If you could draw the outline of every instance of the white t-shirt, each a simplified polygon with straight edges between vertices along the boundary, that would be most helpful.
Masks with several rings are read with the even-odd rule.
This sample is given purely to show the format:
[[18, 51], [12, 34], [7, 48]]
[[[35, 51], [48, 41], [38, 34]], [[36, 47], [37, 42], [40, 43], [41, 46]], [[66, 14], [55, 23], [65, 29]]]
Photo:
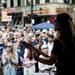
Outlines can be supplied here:
[[54, 42], [50, 43], [48, 42], [47, 46], [48, 44], [48, 53], [50, 57], [51, 53], [51, 52], [53, 48]]
[[[50, 66], [42, 63], [38, 62], [39, 66], [39, 71], [44, 71], [46, 69], [50, 68]], [[45, 57], [41, 55], [38, 57], [43, 58]]]

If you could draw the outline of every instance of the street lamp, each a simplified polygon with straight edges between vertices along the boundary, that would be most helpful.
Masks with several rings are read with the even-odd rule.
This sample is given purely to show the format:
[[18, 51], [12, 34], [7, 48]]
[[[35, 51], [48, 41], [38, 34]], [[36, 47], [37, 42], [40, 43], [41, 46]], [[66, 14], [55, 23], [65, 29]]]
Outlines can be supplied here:
[[31, 26], [34, 22], [33, 15], [33, 0], [31, 0]]
[[33, 0], [28, 0], [30, 4], [30, 11], [31, 13], [30, 18], [30, 22], [32, 26], [33, 22]]
[[31, 0], [31, 15], [33, 15], [33, 0]]

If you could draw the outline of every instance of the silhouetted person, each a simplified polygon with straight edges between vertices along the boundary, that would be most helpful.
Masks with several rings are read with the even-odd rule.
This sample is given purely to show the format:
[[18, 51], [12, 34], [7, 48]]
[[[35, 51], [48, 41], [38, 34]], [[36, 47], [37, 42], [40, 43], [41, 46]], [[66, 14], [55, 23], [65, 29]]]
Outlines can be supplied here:
[[[73, 24], [72, 19], [69, 14], [66, 13], [62, 13], [57, 15], [56, 24], [56, 28], [55, 26], [56, 29], [60, 34], [59, 38], [55, 38], [54, 43], [53, 49], [51, 53], [51, 57], [50, 55], [49, 59], [38, 58], [38, 62], [39, 61], [45, 64], [52, 65], [50, 64], [56, 63], [57, 70], [56, 75], [75, 75], [75, 68], [74, 70], [75, 66], [75, 54], [74, 41], [73, 42], [74, 36], [74, 28]], [[34, 55], [37, 56], [37, 55], [38, 54]], [[42, 54], [41, 52], [40, 54]]]

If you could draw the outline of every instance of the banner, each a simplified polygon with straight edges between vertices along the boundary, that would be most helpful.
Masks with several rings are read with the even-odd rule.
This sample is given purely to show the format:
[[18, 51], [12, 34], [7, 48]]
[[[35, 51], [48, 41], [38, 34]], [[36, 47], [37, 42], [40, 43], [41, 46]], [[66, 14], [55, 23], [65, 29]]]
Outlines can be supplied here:
[[2, 21], [7, 22], [5, 21], [9, 21], [8, 20], [7, 10], [2, 10]]

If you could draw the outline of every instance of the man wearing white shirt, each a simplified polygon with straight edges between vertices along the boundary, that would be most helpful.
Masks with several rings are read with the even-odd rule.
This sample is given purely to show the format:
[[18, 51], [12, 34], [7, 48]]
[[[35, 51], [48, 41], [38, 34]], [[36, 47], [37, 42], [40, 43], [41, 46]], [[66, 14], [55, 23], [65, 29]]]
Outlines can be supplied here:
[[54, 42], [53, 43], [54, 39], [54, 36], [53, 35], [49, 35], [48, 40], [48, 44], [47, 42], [48, 47], [48, 51], [49, 57], [53, 48]]

